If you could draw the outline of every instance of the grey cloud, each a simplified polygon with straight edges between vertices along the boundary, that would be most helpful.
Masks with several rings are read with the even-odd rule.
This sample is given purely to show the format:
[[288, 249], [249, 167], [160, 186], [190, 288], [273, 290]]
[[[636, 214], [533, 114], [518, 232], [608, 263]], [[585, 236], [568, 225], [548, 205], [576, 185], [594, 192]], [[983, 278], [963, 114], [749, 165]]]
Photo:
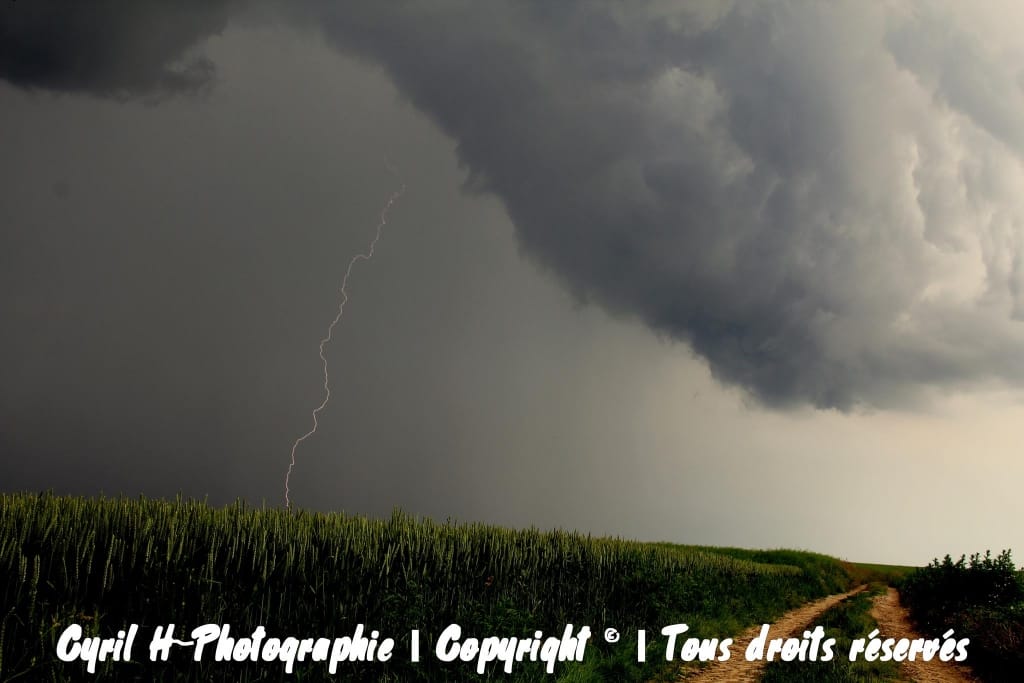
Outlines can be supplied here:
[[189, 54], [189, 50], [204, 39], [223, 31], [235, 3], [230, 0], [188, 0], [171, 2], [158, 0], [80, 2], [53, 0], [34, 0], [30, 2], [4, 2], [0, 8], [0, 78], [24, 88], [90, 93], [119, 97], [196, 91], [208, 83], [214, 72], [213, 62], [199, 54]]
[[[525, 252], [582, 299], [642, 322], [666, 337], [686, 343], [708, 361], [714, 375], [773, 405], [809, 404], [838, 409], [907, 401], [922, 390], [998, 380], [1021, 383], [1024, 303], [1024, 205], [1019, 196], [1024, 146], [1024, 94], [1013, 87], [1022, 68], [987, 38], [944, 11], [949, 5], [919, 3], [928, 11], [898, 13], [882, 6], [851, 2], [697, 3], [480, 3], [452, 0], [440, 2], [362, 3], [304, 2], [281, 6], [293, 22], [322, 31], [337, 49], [382, 64], [403, 93], [455, 140], [473, 190], [493, 193], [503, 200]], [[108, 50], [88, 46], [71, 27], [96, 21], [85, 9], [52, 30], [42, 18], [15, 32], [6, 8], [4, 30], [23, 41], [0, 52], [4, 77], [23, 85], [104, 91], [194, 83], [167, 65], [225, 21], [225, 5], [148, 5], [114, 22], [119, 40]], [[152, 46], [131, 23], [152, 16], [171, 17], [174, 29]], [[31, 35], [43, 36], [39, 58], [23, 63], [16, 52]]]
[[998, 53], [999, 47], [989, 44], [984, 37], [950, 25], [948, 18], [933, 9], [918, 16], [912, 21], [893, 28], [886, 36], [886, 45], [899, 64], [915, 75], [925, 87], [944, 103], [962, 113], [987, 132], [1015, 149], [1018, 154], [1024, 153], [1024, 128], [1019, 120], [1024, 101], [1024, 93], [1018, 89], [1021, 78], [1018, 65], [1005, 62]]
[[742, 386], [764, 402], [841, 408], [902, 402], [927, 387], [1021, 380], [1022, 242], [1024, 207], [1014, 189], [1024, 149], [1024, 99], [1012, 85], [1020, 64], [1009, 64], [939, 9], [900, 16], [858, 3], [819, 5], [791, 2], [684, 10], [652, 3], [629, 13], [615, 3], [321, 5], [316, 17], [337, 47], [382, 62], [406, 95], [456, 140], [475, 187], [502, 197], [526, 251], [579, 295], [693, 346], [720, 380]]

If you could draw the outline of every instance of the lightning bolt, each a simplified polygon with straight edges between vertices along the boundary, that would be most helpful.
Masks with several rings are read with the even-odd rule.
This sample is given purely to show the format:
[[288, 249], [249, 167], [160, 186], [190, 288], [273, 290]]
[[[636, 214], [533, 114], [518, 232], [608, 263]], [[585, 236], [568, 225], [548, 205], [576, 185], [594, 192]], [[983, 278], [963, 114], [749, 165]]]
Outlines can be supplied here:
[[341, 297], [336, 314], [327, 329], [327, 335], [319, 342], [319, 356], [322, 362], [324, 397], [322, 401], [312, 412], [313, 427], [298, 438], [292, 446], [290, 460], [284, 483], [284, 494], [285, 508], [290, 510], [290, 477], [296, 463], [296, 451], [301, 443], [315, 434], [318, 428], [318, 417], [328, 404], [331, 394], [327, 359], [324, 346], [332, 341], [333, 332], [343, 316], [345, 306], [348, 301], [347, 285], [354, 266], [359, 261], [370, 261], [374, 254], [375, 249], [382, 235], [382, 231], [387, 222], [388, 212], [394, 204], [405, 192], [406, 186], [393, 166], [385, 158], [385, 164], [388, 170], [400, 184], [399, 189], [391, 193], [381, 210], [374, 236], [366, 252], [356, 254], [349, 262], [341, 283], [340, 292]]

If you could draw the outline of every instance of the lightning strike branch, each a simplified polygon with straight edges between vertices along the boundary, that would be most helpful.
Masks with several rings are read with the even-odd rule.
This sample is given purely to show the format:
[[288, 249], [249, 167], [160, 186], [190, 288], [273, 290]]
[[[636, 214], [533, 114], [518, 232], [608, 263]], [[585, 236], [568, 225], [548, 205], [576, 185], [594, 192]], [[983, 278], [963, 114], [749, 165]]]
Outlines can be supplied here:
[[328, 363], [325, 353], [325, 345], [332, 341], [334, 329], [341, 320], [348, 297], [346, 287], [354, 266], [359, 260], [368, 261], [372, 259], [377, 244], [381, 237], [383, 228], [387, 221], [388, 212], [396, 201], [404, 194], [407, 187], [390, 163], [385, 161], [387, 168], [402, 185], [390, 195], [382, 208], [374, 236], [369, 245], [367, 252], [356, 254], [349, 262], [340, 287], [341, 298], [336, 315], [328, 327], [326, 336], [319, 342], [319, 355], [323, 365], [324, 389], [324, 399], [312, 412], [313, 425], [311, 429], [296, 440], [292, 446], [290, 461], [285, 478], [284, 487], [285, 509], [290, 509], [291, 502], [289, 485], [290, 477], [296, 463], [296, 450], [301, 443], [315, 434], [318, 428], [318, 415], [328, 404], [331, 394], [328, 369]]

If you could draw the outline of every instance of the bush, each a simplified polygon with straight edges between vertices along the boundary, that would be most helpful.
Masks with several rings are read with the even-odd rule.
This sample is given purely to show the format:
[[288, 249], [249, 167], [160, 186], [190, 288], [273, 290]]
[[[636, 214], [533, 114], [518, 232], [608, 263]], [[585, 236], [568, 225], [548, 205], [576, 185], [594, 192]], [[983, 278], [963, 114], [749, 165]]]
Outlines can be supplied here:
[[939, 634], [952, 627], [960, 637], [970, 638], [968, 663], [986, 680], [1003, 681], [1024, 669], [1024, 581], [1013, 563], [1010, 551], [1005, 549], [999, 556], [973, 554], [968, 561], [963, 555], [956, 563], [948, 554], [942, 561], [936, 560], [908, 576], [901, 586], [902, 596], [919, 628], [927, 634]]

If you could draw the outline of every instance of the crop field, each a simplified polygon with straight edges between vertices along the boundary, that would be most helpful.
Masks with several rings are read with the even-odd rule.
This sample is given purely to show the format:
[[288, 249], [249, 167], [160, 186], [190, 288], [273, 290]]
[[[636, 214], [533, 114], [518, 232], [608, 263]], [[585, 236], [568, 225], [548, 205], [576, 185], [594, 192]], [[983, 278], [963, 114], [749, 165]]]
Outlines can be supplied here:
[[[239, 504], [219, 508], [184, 500], [96, 499], [16, 494], [0, 498], [0, 680], [64, 680], [86, 672], [83, 662], [60, 662], [55, 655], [58, 638], [69, 624], [80, 624], [85, 634], [110, 637], [134, 623], [148, 635], [158, 626], [174, 623], [182, 634], [203, 623], [228, 624], [246, 635], [262, 624], [270, 635], [323, 636], [352, 633], [358, 623], [394, 638], [396, 656], [387, 662], [343, 662], [344, 680], [465, 680], [472, 677], [508, 680], [639, 680], [666, 668], [656, 655], [638, 665], [635, 644], [612, 646], [595, 637], [583, 663], [560, 663], [551, 677], [538, 662], [521, 664], [511, 676], [493, 665], [480, 676], [465, 662], [442, 663], [429, 656], [410, 664], [410, 629], [420, 630], [425, 648], [452, 622], [475, 634], [528, 637], [538, 630], [560, 634], [566, 624], [589, 625], [597, 634], [610, 625], [627, 634], [643, 627], [653, 634], [666, 624], [688, 623], [694, 635], [721, 638], [746, 625], [768, 619], [802, 602], [846, 588], [852, 580], [839, 561], [812, 553], [739, 551], [592, 537], [568, 531], [514, 530], [478, 524], [443, 524], [395, 513], [390, 519], [252, 508]], [[168, 662], [151, 662], [141, 646], [130, 661], [100, 661], [96, 674], [104, 680], [329, 680], [325, 667], [307, 662], [289, 676], [275, 663], [193, 661], [189, 652], [172, 652]]]

